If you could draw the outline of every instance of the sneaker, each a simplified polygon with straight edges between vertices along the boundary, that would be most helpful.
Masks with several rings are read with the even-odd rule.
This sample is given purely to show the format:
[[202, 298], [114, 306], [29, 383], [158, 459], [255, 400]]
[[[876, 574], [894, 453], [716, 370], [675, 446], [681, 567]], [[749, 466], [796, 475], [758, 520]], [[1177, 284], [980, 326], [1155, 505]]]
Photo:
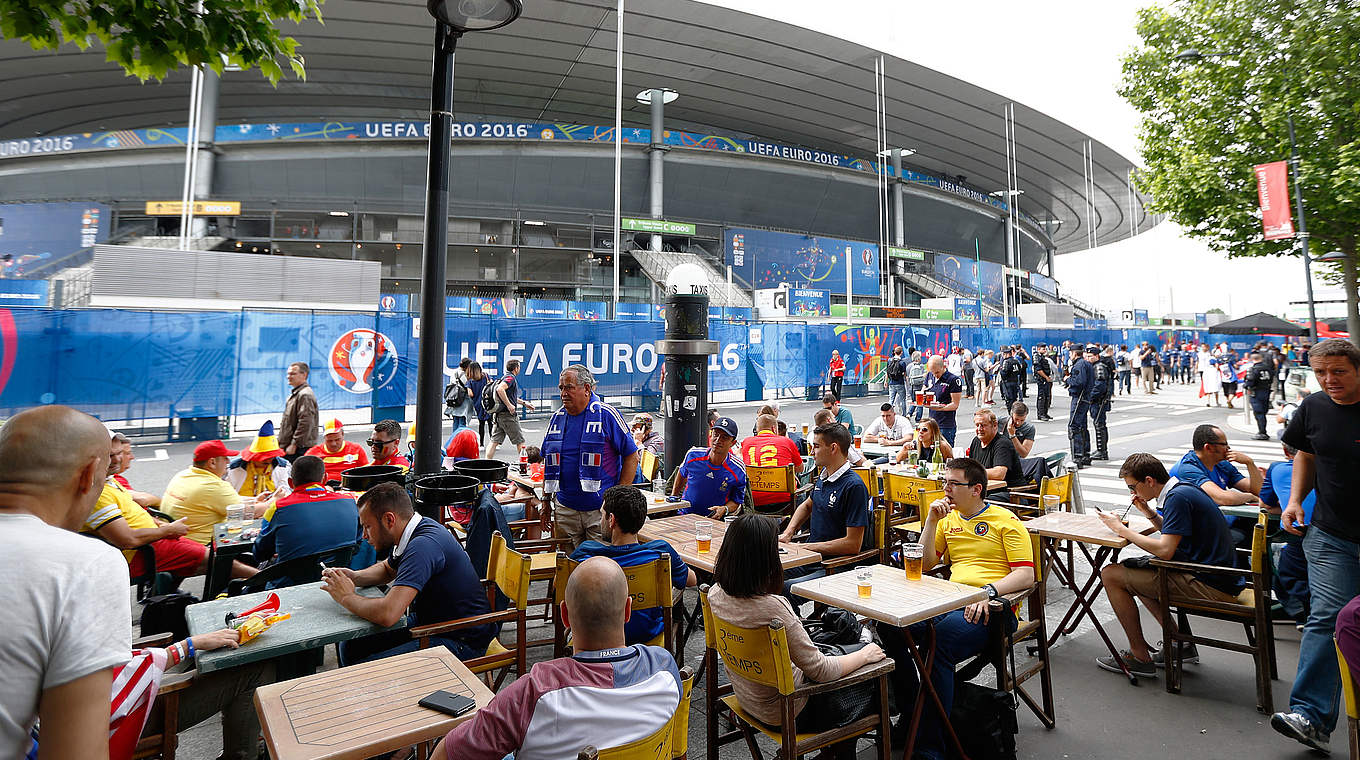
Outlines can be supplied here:
[[[1182, 664], [1199, 664], [1200, 660], [1196, 646], [1193, 644], [1183, 647]], [[1166, 647], [1152, 653], [1152, 661], [1156, 667], [1162, 668], [1166, 667], [1165, 657]]]
[[1271, 726], [1278, 732], [1303, 744], [1320, 753], [1325, 755], [1330, 753], [1328, 746], [1329, 736], [1323, 734], [1319, 728], [1305, 717], [1297, 713], [1276, 712], [1272, 715], [1270, 721]]
[[1259, 441], [1265, 441], [1270, 440], [1270, 436], [1267, 434], [1260, 433], [1253, 435], [1252, 439]]
[[1097, 665], [1103, 670], [1123, 674], [1120, 664], [1120, 658], [1127, 666], [1130, 674], [1142, 678], [1156, 678], [1156, 664], [1150, 661], [1141, 661], [1133, 657], [1126, 649], [1118, 658], [1114, 656], [1105, 656], [1096, 658]]

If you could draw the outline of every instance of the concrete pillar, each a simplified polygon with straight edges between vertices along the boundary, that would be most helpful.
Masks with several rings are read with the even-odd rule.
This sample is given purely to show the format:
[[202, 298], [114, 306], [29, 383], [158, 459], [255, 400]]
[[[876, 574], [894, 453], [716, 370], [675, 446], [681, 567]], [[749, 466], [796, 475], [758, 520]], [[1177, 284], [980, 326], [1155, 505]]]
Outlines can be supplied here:
[[[650, 166], [650, 215], [655, 219], [662, 219], [664, 211], [664, 156], [666, 149], [664, 142], [664, 107], [666, 91], [658, 88], [649, 89], [651, 112], [651, 137], [649, 162]], [[662, 235], [654, 233], [650, 240], [651, 251], [658, 252], [662, 251]]]

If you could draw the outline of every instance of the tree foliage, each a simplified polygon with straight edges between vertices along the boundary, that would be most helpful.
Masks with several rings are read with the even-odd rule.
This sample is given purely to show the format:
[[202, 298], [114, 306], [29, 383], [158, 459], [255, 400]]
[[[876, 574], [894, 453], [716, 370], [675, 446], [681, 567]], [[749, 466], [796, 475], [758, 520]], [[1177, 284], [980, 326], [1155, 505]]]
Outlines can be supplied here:
[[310, 17], [320, 21], [320, 0], [107, 0], [0, 0], [0, 37], [23, 40], [36, 49], [56, 50], [66, 42], [84, 49], [101, 42], [109, 59], [140, 80], [161, 79], [181, 66], [204, 65], [220, 73], [228, 65], [257, 69], [274, 84], [284, 76], [286, 64], [300, 79], [305, 73], [297, 41], [278, 30], [277, 22], [302, 23]]
[[[1190, 235], [1231, 256], [1290, 253], [1295, 240], [1263, 241], [1253, 165], [1289, 158], [1288, 115], [1292, 114], [1300, 154], [1299, 183], [1303, 190], [1313, 255], [1336, 249], [1355, 257], [1360, 218], [1360, 4], [1352, 0], [1179, 0], [1168, 7], [1141, 10], [1137, 30], [1142, 43], [1124, 59], [1121, 93], [1142, 115], [1140, 137], [1146, 170], [1138, 175], [1139, 188], [1152, 195], [1155, 211], [1166, 213]], [[1195, 61], [1176, 60], [1177, 53], [1189, 48], [1220, 54]]]

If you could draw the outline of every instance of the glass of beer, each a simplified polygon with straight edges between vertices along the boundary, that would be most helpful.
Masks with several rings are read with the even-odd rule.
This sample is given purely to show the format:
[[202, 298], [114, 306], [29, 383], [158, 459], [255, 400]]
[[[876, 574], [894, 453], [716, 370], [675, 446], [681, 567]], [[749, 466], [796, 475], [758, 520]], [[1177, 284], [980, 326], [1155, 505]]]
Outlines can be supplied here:
[[802, 424], [802, 434], [806, 437], [809, 433], [809, 424]]
[[872, 586], [872, 569], [867, 567], [862, 567], [857, 570], [856, 575], [858, 594], [859, 598], [867, 598], [871, 596]]
[[925, 398], [923, 390], [916, 390], [915, 393], [915, 404], [918, 406], [922, 406], [925, 402], [924, 398]]
[[229, 534], [237, 534], [241, 532], [243, 528], [243, 523], [246, 506], [243, 501], [233, 504], [229, 504], [226, 509], [226, 518], [227, 530]]
[[1042, 496], [1044, 514], [1048, 514], [1058, 512], [1060, 508], [1060, 496], [1052, 494], [1046, 494]]
[[709, 553], [711, 548], [712, 530], [710, 525], [704, 520], [700, 519], [695, 522], [695, 535], [698, 553]]
[[862, 435], [855, 435], [853, 441], [855, 448], [862, 448]]
[[905, 574], [907, 581], [919, 581], [922, 577], [923, 553], [923, 545], [919, 543], [903, 544], [902, 552]]
[[935, 393], [932, 391], [926, 391], [924, 394], [924, 405], [928, 407], [935, 403]]
[[666, 495], [666, 479], [658, 477], [653, 480], [653, 493], [660, 498]]

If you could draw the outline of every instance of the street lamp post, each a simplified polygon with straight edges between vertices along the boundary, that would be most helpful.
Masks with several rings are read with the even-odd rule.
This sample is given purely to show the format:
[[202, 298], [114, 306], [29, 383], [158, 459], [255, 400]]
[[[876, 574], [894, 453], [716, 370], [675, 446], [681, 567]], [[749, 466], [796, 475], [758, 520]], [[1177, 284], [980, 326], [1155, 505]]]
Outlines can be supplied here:
[[509, 24], [522, 13], [522, 0], [428, 0], [427, 8], [436, 21], [432, 77], [421, 291], [421, 338], [418, 352], [416, 414], [417, 437], [413, 469], [416, 474], [436, 473], [440, 470], [442, 429], [442, 395], [446, 362], [445, 341], [445, 303], [450, 149], [452, 122], [454, 58], [457, 41], [465, 32], [492, 30]]
[[[1316, 326], [1317, 322], [1311, 273], [1311, 260], [1309, 250], [1310, 235], [1307, 231], [1303, 193], [1299, 175], [1300, 156], [1297, 145], [1291, 110], [1286, 103], [1286, 115], [1288, 136], [1290, 145], [1290, 158], [1289, 163], [1293, 180], [1298, 220], [1296, 237], [1300, 242], [1300, 250], [1303, 260], [1305, 272], [1310, 343], [1315, 344], [1318, 339]], [[1229, 54], [1221, 52], [1203, 52], [1194, 48], [1188, 48], [1175, 55], [1176, 60], [1187, 63], [1197, 63], [1207, 58], [1219, 58]]]

